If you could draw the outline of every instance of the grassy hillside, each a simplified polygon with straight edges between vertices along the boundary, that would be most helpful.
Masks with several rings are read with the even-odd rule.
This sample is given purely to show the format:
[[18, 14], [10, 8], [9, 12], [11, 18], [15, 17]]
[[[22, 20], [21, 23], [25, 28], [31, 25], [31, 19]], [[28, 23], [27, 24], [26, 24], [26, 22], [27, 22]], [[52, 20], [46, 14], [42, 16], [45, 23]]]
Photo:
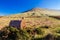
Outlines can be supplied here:
[[[23, 13], [11, 15], [7, 16], [4, 16], [0, 17], [0, 29], [6, 26], [8, 26], [10, 21], [13, 20], [21, 20], [23, 16], [25, 19], [24, 20], [26, 21], [26, 25], [30, 26], [30, 27], [34, 25], [36, 26], [40, 25], [38, 26], [45, 25], [51, 26], [55, 25], [53, 26], [58, 25], [56, 26], [60, 25], [60, 20], [50, 17], [48, 17], [54, 15], [52, 16], [56, 16], [57, 13], [59, 14], [57, 15], [60, 15], [59, 12], [60, 14], [59, 10], [58, 13], [55, 9], [55, 11], [52, 10], [42, 9], [35, 8], [37, 9], [33, 9], [29, 11]], [[51, 13], [52, 15], [50, 15]], [[56, 14], [55, 15], [55, 13], [56, 13]]]
[[[0, 39], [3, 40], [60, 40], [60, 19], [58, 19], [54, 18], [54, 17], [59, 16], [60, 16], [59, 12], [60, 14], [60, 12], [55, 10], [42, 9], [36, 8], [37, 9], [33, 9], [29, 11], [17, 14], [5, 16], [1, 16], [0, 19], [0, 30], [2, 30], [0, 33]], [[9, 25], [11, 20], [22, 20], [22, 17], [24, 17], [24, 19], [26, 26], [25, 27], [27, 28], [22, 29], [18, 29], [14, 27], [10, 27]], [[12, 35], [13, 35], [13, 36], [12, 37]], [[13, 37], [14, 37], [14, 38], [13, 39]], [[53, 17], [52, 17], [52, 16], [53, 16]]]

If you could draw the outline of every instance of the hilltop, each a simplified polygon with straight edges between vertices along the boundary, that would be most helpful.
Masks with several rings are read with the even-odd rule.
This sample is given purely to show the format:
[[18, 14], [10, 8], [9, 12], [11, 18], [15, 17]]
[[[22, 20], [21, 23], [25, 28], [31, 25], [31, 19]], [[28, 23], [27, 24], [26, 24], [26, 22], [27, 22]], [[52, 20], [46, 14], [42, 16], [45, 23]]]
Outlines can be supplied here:
[[[39, 16], [43, 15], [54, 16], [60, 16], [60, 11], [59, 10], [55, 10], [47, 9], [35, 8], [34, 9], [28, 10], [24, 12], [16, 14], [14, 16], [19, 16], [21, 17], [24, 16], [22, 17], [31, 16], [34, 12], [34, 16]], [[14, 17], [12, 16], [14, 15], [9, 15], [11, 16]]]

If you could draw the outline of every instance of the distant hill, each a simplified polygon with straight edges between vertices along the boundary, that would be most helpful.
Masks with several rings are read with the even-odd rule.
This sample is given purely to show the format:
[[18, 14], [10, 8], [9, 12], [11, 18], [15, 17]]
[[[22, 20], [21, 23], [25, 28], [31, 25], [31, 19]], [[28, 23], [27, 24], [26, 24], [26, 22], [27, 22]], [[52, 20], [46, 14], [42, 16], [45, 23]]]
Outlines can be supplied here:
[[[30, 10], [29, 10], [22, 13], [15, 14], [14, 16], [17, 16], [17, 15], [20, 16], [27, 17], [25, 16], [30, 16], [34, 14], [36, 16], [46, 15], [51, 16], [60, 16], [60, 11], [56, 10], [47, 9], [35, 8]], [[11, 15], [9, 16], [13, 16], [13, 15]]]

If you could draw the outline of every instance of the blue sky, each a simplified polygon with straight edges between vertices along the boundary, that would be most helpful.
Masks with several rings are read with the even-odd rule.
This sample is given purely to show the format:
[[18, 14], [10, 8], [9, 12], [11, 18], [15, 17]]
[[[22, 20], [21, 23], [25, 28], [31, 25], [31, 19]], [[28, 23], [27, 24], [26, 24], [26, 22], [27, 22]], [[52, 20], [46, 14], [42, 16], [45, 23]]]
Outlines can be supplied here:
[[26, 11], [36, 7], [43, 8], [53, 9], [60, 10], [60, 0], [0, 0], [0, 15], [7, 15], [14, 14]]
[[60, 0], [41, 0], [40, 4], [37, 6], [41, 8], [46, 8], [51, 9], [60, 10]]

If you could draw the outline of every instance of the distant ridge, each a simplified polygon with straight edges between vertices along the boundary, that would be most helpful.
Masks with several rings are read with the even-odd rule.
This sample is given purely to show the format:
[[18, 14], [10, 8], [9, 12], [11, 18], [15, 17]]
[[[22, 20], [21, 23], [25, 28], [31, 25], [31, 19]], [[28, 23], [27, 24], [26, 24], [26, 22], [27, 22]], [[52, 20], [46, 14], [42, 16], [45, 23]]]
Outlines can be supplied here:
[[28, 10], [24, 12], [11, 15], [7, 15], [9, 16], [13, 16], [11, 17], [16, 16], [18, 16], [23, 17], [21, 16], [26, 17], [31, 16], [34, 12], [35, 14], [35, 16], [43, 16], [41, 15], [47, 16], [45, 15], [52, 16], [60, 16], [60, 11], [56, 10], [53, 10], [49, 9], [51, 10], [48, 9], [38, 8], [35, 8]]

